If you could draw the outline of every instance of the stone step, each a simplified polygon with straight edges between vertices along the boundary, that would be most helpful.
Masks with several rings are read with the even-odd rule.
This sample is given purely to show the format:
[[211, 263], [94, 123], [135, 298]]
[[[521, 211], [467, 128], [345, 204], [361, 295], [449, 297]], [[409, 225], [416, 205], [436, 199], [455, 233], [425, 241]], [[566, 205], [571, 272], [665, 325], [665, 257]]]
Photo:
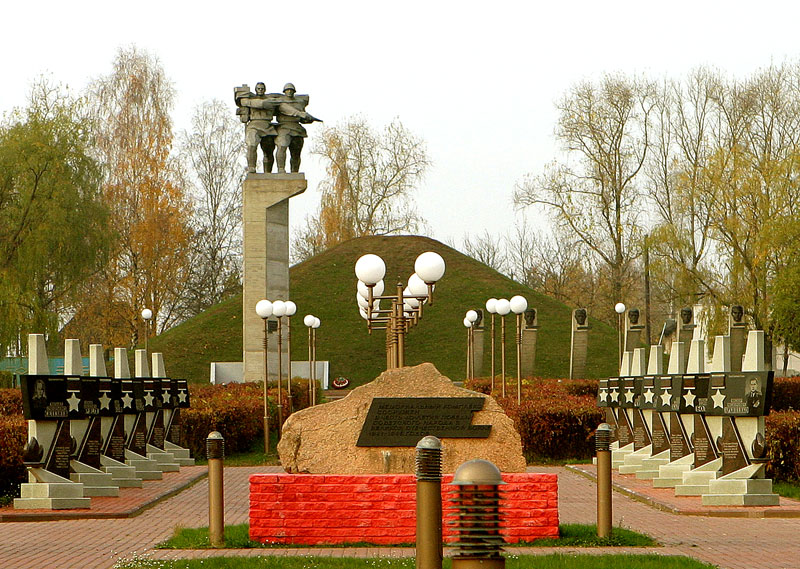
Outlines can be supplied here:
[[180, 458], [176, 457], [175, 459], [176, 463], [180, 465], [181, 467], [186, 466], [194, 466], [196, 461], [192, 458]]
[[83, 498], [18, 498], [14, 499], [14, 509], [50, 509], [54, 510], [65, 509], [88, 509], [91, 505], [91, 499], [87, 497]]
[[636, 471], [635, 475], [637, 479], [646, 480], [652, 480], [658, 477], [659, 473], [657, 469], [653, 469], [643, 466], [641, 470]]
[[721, 478], [709, 482], [709, 490], [708, 494], [772, 494], [772, 479], [729, 479]]
[[93, 473], [86, 473], [74, 472], [70, 474], [70, 481], [82, 483], [86, 486], [114, 486], [113, 480], [113, 476], [105, 472]]
[[780, 501], [780, 496], [776, 494], [705, 494], [701, 496], [703, 506], [718, 506], [722, 505], [726, 506], [730, 505], [737, 506], [772, 506], [779, 505]]
[[184, 448], [174, 444], [168, 441], [164, 441], [164, 450], [172, 454], [176, 459], [180, 458], [184, 459], [187, 458], [191, 458], [191, 454], [189, 449]]
[[152, 461], [146, 459], [142, 460], [128, 460], [127, 463], [136, 469], [136, 476], [142, 480], [161, 480], [163, 477], [163, 472], [157, 469], [153, 469]]
[[176, 472], [180, 470], [180, 466], [179, 463], [175, 462], [175, 458], [170, 454], [162, 453], [148, 453], [147, 458], [155, 463], [155, 467], [162, 472]]
[[84, 495], [88, 497], [119, 497], [119, 486], [84, 486]]
[[674, 488], [683, 482], [682, 477], [676, 478], [670, 478], [658, 476], [660, 477], [653, 479], [653, 488]]
[[708, 484], [687, 484], [683, 483], [675, 486], [675, 496], [701, 496], [708, 493]]
[[35, 483], [24, 483], [20, 485], [20, 497], [28, 499], [51, 498], [65, 498], [76, 499], [84, 497], [84, 484], [71, 482], [57, 483], [45, 483], [37, 482]]

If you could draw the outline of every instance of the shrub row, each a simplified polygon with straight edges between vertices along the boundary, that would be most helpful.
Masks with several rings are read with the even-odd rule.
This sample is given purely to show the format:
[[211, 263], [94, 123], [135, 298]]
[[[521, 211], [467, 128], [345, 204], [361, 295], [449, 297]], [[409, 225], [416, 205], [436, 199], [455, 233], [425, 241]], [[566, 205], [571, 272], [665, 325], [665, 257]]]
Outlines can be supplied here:
[[[218, 431], [224, 436], [226, 453], [247, 452], [256, 438], [263, 437], [263, 383], [231, 383], [223, 385], [190, 386], [191, 394], [191, 407], [183, 412], [187, 446], [195, 457], [205, 457], [206, 436], [213, 431]], [[295, 378], [292, 382], [292, 404], [295, 411], [307, 407], [309, 402], [308, 381]], [[277, 397], [278, 391], [276, 386], [270, 385], [269, 392], [269, 427], [272, 433], [278, 429]], [[290, 403], [285, 387], [281, 391], [284, 419], [288, 417]]]
[[[543, 460], [583, 459], [590, 458], [594, 454], [593, 432], [604, 418], [596, 403], [597, 382], [590, 380], [566, 380], [530, 378], [523, 381], [522, 405], [517, 404], [516, 384], [507, 386], [507, 398], [497, 397], [499, 390], [496, 379], [495, 396], [498, 402], [513, 421], [522, 439], [523, 452], [528, 460], [536, 461]], [[490, 378], [477, 378], [464, 383], [468, 389], [488, 394], [491, 387]]]
[[766, 470], [768, 477], [777, 480], [800, 480], [800, 412], [792, 411], [774, 412], [767, 416], [765, 421], [766, 429], [767, 455], [769, 459]]
[[[0, 414], [0, 496], [19, 496], [19, 485], [26, 480], [26, 471], [23, 464], [22, 455], [23, 448], [27, 440], [27, 424], [20, 411], [19, 414], [11, 415]], [[0, 390], [1, 392], [10, 390]]]

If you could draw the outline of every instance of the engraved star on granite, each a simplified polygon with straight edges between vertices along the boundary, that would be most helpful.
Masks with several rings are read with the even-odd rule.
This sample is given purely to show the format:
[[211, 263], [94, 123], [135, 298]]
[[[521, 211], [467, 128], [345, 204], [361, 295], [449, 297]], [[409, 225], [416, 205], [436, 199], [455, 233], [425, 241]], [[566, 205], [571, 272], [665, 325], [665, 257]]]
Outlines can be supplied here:
[[131, 397], [130, 393], [126, 392], [125, 393], [121, 398], [122, 400], [125, 408], [131, 408], [131, 405], [133, 401], [133, 397]]
[[626, 389], [625, 398], [626, 402], [629, 403], [633, 402], [634, 397], [634, 393], [633, 389]]
[[606, 402], [608, 401], [608, 391], [606, 388], [602, 388], [601, 390], [600, 388], [600, 395], [599, 397], [601, 401]]
[[79, 409], [80, 398], [77, 396], [77, 392], [71, 392], [71, 397], [67, 398], [67, 402], [70, 408], [70, 412], [77, 412]]
[[654, 397], [654, 393], [651, 388], [648, 387], [644, 393], [644, 397], [646, 402], [649, 403], [653, 403]]
[[104, 391], [99, 399], [99, 400], [101, 404], [101, 409], [109, 409], [110, 403], [113, 400], [108, 396], [108, 392]]
[[170, 394], [168, 391], [164, 391], [162, 394], [162, 399], [165, 404], [169, 403], [170, 399]]
[[186, 390], [182, 389], [180, 389], [178, 397], [180, 402], [182, 403], [186, 401], [187, 393], [186, 395]]
[[712, 397], [714, 404], [714, 408], [718, 407], [722, 408], [725, 399], [725, 395], [723, 394], [721, 389], [716, 389], [716, 393]]
[[683, 396], [684, 399], [687, 406], [693, 407], [696, 397], [691, 389], [687, 389], [687, 391]]
[[612, 402], [618, 402], [619, 398], [619, 396], [618, 392], [616, 388], [612, 388], [611, 391], [611, 395], [610, 397]]
[[665, 406], [670, 404], [671, 395], [669, 392], [668, 388], [664, 388], [662, 393], [660, 397], [662, 401], [662, 405], [666, 405]]
[[153, 402], [155, 398], [150, 390], [147, 390], [145, 395], [144, 398], [145, 401], [147, 406], [152, 406]]

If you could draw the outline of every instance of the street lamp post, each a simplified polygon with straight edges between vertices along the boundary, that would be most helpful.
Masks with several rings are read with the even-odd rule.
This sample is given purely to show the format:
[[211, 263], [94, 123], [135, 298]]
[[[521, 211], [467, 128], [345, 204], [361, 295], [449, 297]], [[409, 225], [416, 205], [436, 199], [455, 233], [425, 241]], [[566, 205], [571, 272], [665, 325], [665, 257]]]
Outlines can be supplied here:
[[[415, 260], [415, 273], [409, 278], [405, 290], [400, 282], [397, 285], [395, 294], [382, 295], [383, 279], [386, 271], [385, 264], [381, 258], [373, 254], [362, 255], [355, 264], [355, 273], [359, 280], [357, 298], [361, 315], [366, 320], [369, 333], [374, 329], [386, 329], [387, 370], [404, 366], [405, 336], [409, 329], [421, 319], [424, 303], [433, 304], [433, 290], [436, 282], [445, 274], [445, 262], [436, 252], [424, 252]], [[391, 302], [391, 307], [387, 309], [380, 309], [380, 300], [387, 300]]]
[[494, 390], [495, 376], [495, 319], [497, 298], [489, 298], [485, 304], [486, 309], [491, 315], [491, 394]]
[[475, 323], [478, 319], [478, 315], [477, 311], [471, 309], [466, 312], [464, 322], [464, 326], [467, 327], [468, 341], [467, 379], [474, 379], [475, 348], [474, 331]]
[[522, 320], [522, 316], [527, 308], [527, 300], [519, 294], [510, 299], [509, 303], [511, 311], [516, 315], [516, 345], [517, 351], [516, 355], [517, 361], [517, 394], [518, 404], [521, 404], [521, 372]]
[[153, 315], [153, 311], [148, 308], [144, 308], [141, 312], [141, 316], [145, 322], [145, 351], [147, 354], [148, 350], [149, 329], [150, 321]]
[[263, 299], [258, 302], [256, 306], [256, 311], [259, 317], [261, 317], [264, 323], [263, 355], [264, 357], [264, 379], [263, 394], [264, 414], [263, 419], [264, 441], [264, 450], [265, 454], [269, 454], [269, 423], [268, 400], [268, 327], [267, 319], [272, 315], [273, 308], [272, 304], [269, 300]]
[[309, 314], [304, 317], [304, 323], [308, 329], [308, 355], [309, 377], [308, 383], [309, 387], [309, 405], [312, 406], [316, 405], [316, 328], [320, 327], [321, 321], [313, 315]]
[[506, 356], [505, 358], [506, 336], [505, 317], [511, 310], [510, 301], [506, 299], [498, 299], [495, 306], [497, 314], [499, 314], [501, 318], [501, 370], [502, 392], [502, 397], [506, 397]]
[[283, 416], [282, 393], [283, 372], [282, 363], [283, 346], [282, 345], [282, 318], [285, 314], [286, 309], [284, 301], [280, 300], [273, 301], [273, 316], [277, 318], [278, 370], [278, 397], [277, 401], [278, 417], [278, 433], [280, 438], [282, 431]]
[[292, 371], [291, 346], [291, 317], [297, 312], [297, 305], [292, 301], [286, 301], [285, 306], [285, 312], [287, 327], [287, 351], [288, 373], [287, 390], [288, 388], [288, 396], [290, 404], [290, 413], [293, 412], [293, 403], [291, 386], [292, 378], [293, 378]]
[[622, 302], [618, 302], [614, 307], [615, 311], [618, 315], [618, 369], [620, 365], [621, 367], [623, 348], [623, 341], [622, 337], [623, 331], [623, 315], [626, 309], [626, 305]]

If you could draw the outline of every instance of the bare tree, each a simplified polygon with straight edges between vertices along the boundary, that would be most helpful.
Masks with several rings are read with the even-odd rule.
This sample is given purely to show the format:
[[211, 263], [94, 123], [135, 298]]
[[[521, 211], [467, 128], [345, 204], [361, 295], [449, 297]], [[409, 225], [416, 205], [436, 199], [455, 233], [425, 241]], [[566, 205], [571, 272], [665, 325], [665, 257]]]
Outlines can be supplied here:
[[397, 118], [378, 133], [362, 117], [352, 117], [341, 124], [324, 130], [311, 151], [326, 162], [327, 178], [320, 186], [322, 196], [318, 214], [307, 221], [307, 226], [296, 235], [292, 258], [299, 260], [350, 238], [368, 235], [380, 235], [415, 232], [422, 221], [416, 210], [412, 193], [430, 164], [424, 142], [410, 133]]
[[612, 294], [615, 299], [622, 299], [634, 260], [640, 252], [642, 234], [639, 223], [641, 193], [637, 181], [648, 151], [651, 114], [653, 106], [653, 86], [649, 83], [616, 76], [605, 76], [596, 84], [585, 82], [573, 87], [558, 105], [560, 117], [555, 135], [564, 147], [566, 158], [563, 162], [555, 162], [540, 176], [529, 178], [518, 186], [514, 194], [515, 204], [519, 207], [542, 203], [553, 212], [557, 223], [575, 237], [609, 269]]
[[195, 234], [192, 247], [192, 268], [185, 301], [188, 315], [193, 315], [218, 302], [239, 289], [241, 278], [241, 185], [246, 171], [241, 161], [244, 154], [244, 142], [240, 123], [221, 100], [212, 100], [199, 105], [194, 109], [190, 131], [182, 131], [180, 138], [181, 154], [186, 157], [192, 188], [191, 195], [195, 204], [193, 222]]
[[462, 239], [462, 251], [474, 259], [501, 273], [507, 273], [507, 260], [505, 246], [503, 238], [499, 236], [492, 236], [487, 229], [483, 234], [472, 237], [466, 233]]

